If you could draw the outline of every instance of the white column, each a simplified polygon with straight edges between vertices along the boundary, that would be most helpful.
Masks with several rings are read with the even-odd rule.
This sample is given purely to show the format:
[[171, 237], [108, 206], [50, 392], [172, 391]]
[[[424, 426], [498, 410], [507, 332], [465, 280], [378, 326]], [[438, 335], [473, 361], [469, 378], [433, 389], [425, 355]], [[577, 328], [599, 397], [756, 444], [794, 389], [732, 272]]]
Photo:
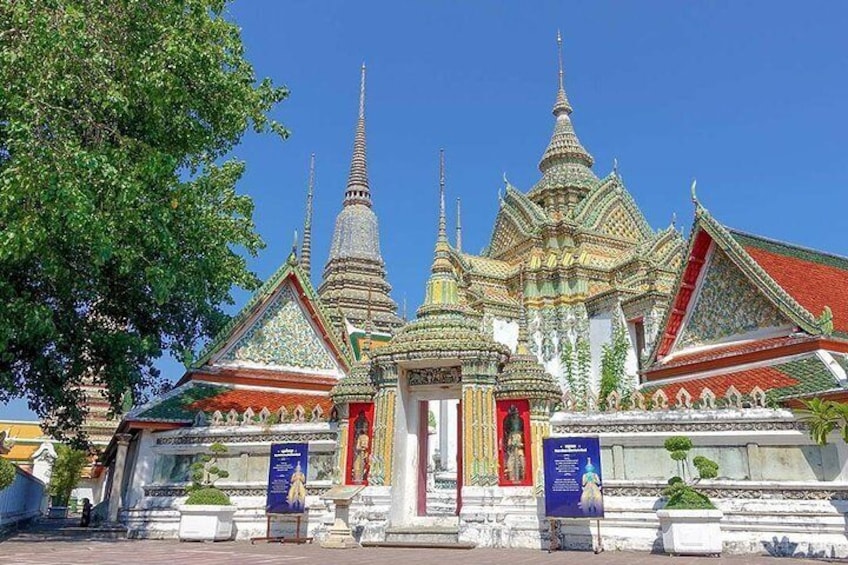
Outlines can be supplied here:
[[129, 434], [116, 434], [117, 448], [114, 465], [110, 474], [112, 475], [108, 509], [108, 521], [113, 523], [118, 521], [118, 516], [121, 503], [121, 490], [123, 482], [124, 470], [126, 462], [126, 455], [130, 440], [132, 436]]

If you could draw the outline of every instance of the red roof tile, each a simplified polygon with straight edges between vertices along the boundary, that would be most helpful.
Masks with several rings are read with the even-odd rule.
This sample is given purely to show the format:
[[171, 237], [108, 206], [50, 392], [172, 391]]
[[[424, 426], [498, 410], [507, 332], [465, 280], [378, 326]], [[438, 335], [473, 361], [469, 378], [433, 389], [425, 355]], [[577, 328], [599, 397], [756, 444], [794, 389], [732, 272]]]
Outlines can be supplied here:
[[789, 255], [766, 250], [754, 245], [746, 245], [745, 250], [774, 280], [802, 306], [815, 316], [819, 316], [827, 305], [833, 312], [834, 329], [843, 332], [848, 332], [848, 271], [838, 267]]
[[708, 388], [718, 397], [723, 397], [732, 384], [742, 395], [749, 394], [756, 386], [765, 392], [772, 389], [788, 387], [798, 384], [798, 380], [791, 377], [773, 367], [763, 367], [724, 374], [715, 376], [672, 383], [664, 386], [658, 385], [652, 385], [645, 388], [644, 392], [651, 394], [661, 388], [672, 402], [681, 388], [686, 388], [693, 400], [697, 400], [704, 388]]
[[232, 389], [215, 396], [196, 401], [187, 407], [191, 410], [196, 411], [213, 412], [217, 410], [228, 412], [233, 409], [240, 413], [244, 412], [247, 408], [251, 408], [257, 413], [263, 408], [267, 407], [269, 411], [273, 412], [284, 406], [290, 411], [300, 404], [308, 413], [315, 405], [319, 405], [325, 414], [329, 413], [332, 407], [332, 403], [329, 397], [321, 395], [313, 395], [298, 393], [288, 393], [256, 390], [238, 389]]

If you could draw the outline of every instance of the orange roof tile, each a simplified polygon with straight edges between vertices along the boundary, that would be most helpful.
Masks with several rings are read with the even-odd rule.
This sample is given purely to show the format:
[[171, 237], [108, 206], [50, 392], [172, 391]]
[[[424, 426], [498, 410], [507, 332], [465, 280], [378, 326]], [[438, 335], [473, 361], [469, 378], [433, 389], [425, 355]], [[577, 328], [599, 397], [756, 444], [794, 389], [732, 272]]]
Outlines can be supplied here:
[[303, 394], [241, 389], [232, 389], [217, 395], [197, 401], [186, 407], [193, 411], [213, 412], [217, 410], [228, 412], [233, 409], [240, 413], [244, 412], [248, 407], [257, 412], [266, 407], [273, 412], [284, 406], [290, 410], [300, 404], [308, 411], [316, 405], [320, 406], [324, 413], [329, 413], [332, 407], [332, 402], [328, 396]]
[[648, 387], [643, 391], [650, 394], [661, 388], [672, 402], [681, 388], [685, 388], [695, 401], [704, 389], [709, 388], [718, 397], [723, 397], [732, 384], [741, 394], [748, 395], [756, 386], [764, 391], [796, 385], [799, 381], [787, 375], [774, 367], [763, 367], [724, 374], [715, 376], [672, 383], [664, 386], [658, 385]]
[[745, 250], [774, 280], [802, 306], [816, 317], [823, 312], [825, 305], [832, 309], [834, 327], [837, 331], [848, 332], [848, 271], [836, 266], [822, 263], [787, 254], [773, 252], [754, 245], [746, 245]]

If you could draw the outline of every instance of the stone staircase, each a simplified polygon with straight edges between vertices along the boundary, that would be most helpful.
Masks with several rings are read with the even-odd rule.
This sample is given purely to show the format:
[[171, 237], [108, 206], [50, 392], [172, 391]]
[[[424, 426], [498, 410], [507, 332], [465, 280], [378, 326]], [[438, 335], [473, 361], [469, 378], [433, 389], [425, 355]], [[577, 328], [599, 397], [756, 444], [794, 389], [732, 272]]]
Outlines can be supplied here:
[[456, 515], [456, 489], [451, 490], [435, 489], [427, 492], [426, 507], [428, 516], [452, 516]]
[[125, 539], [127, 534], [126, 526], [119, 524], [101, 524], [96, 526], [84, 527], [79, 527], [79, 518], [57, 519], [51, 519], [43, 518], [33, 523], [13, 536], [16, 541], [51, 541], [84, 540], [108, 540]]
[[362, 543], [363, 547], [425, 548], [456, 549], [473, 549], [476, 544], [468, 543], [460, 543], [458, 539], [458, 525], [413, 525], [412, 526], [392, 527], [387, 528], [384, 541], [378, 542], [368, 542]]

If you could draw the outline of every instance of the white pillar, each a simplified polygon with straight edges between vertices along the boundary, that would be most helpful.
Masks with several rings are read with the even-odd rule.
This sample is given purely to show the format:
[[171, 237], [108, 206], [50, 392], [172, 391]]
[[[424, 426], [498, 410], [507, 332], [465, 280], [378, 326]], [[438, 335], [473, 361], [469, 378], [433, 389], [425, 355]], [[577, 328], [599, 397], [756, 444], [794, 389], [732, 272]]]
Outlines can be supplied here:
[[108, 506], [108, 521], [113, 523], [118, 521], [119, 510], [121, 503], [121, 494], [127, 450], [132, 436], [129, 434], [116, 434], [117, 448], [114, 465], [112, 469], [111, 487]]

